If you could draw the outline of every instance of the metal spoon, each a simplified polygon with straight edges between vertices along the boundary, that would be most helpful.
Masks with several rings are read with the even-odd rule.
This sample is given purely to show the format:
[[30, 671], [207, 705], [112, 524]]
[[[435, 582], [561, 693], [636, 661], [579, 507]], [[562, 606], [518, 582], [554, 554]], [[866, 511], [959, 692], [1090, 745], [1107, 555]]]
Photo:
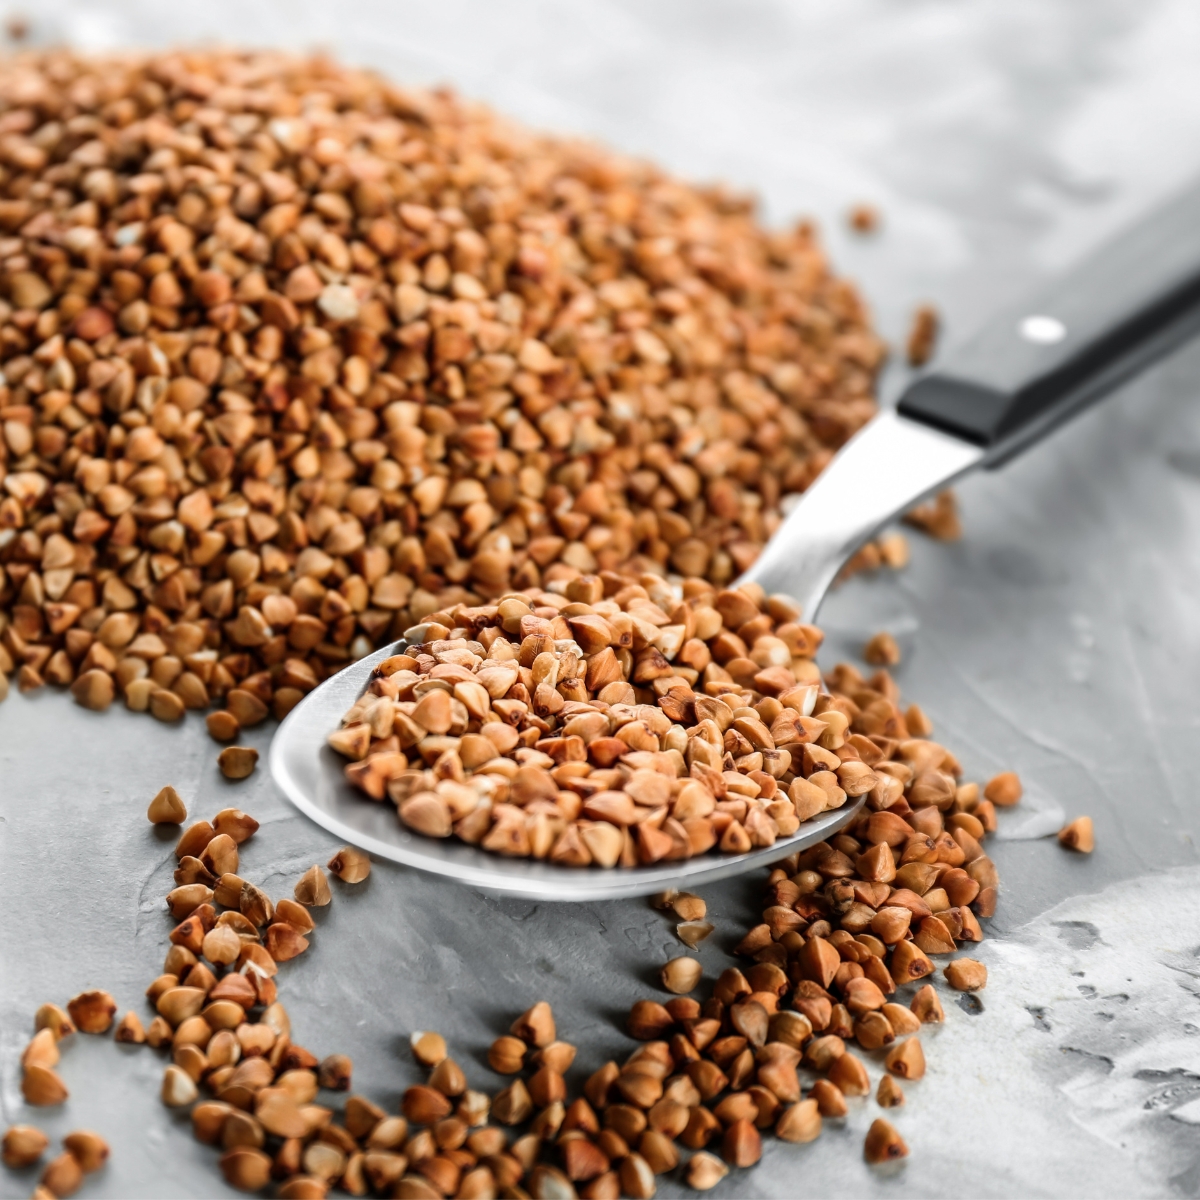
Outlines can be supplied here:
[[[1200, 188], [1192, 188], [1120, 236], [1027, 303], [996, 318], [940, 368], [910, 385], [894, 412], [882, 412], [853, 438], [803, 496], [741, 582], [758, 582], [768, 593], [783, 592], [797, 599], [810, 621], [849, 555], [896, 517], [975, 467], [1001, 465], [1190, 336], [1200, 327]], [[457, 841], [424, 838], [401, 826], [391, 803], [373, 804], [344, 780], [342, 759], [326, 746], [326, 738], [365, 687], [377, 662], [398, 651], [399, 643], [358, 661], [310, 693], [284, 721], [271, 744], [270, 765], [274, 780], [295, 805], [330, 832], [381, 857], [439, 874], [477, 888], [538, 899], [579, 901], [632, 896], [709, 882], [770, 862], [829, 837], [859, 814], [862, 799], [806, 822], [795, 836], [739, 856], [710, 855], [630, 869], [570, 868], [531, 859], [507, 859]]]

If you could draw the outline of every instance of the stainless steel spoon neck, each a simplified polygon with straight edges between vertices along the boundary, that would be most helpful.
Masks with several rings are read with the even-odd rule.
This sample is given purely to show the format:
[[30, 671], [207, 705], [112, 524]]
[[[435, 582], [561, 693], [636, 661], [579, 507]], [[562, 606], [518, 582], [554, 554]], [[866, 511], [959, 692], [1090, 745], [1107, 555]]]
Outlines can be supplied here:
[[752, 567], [737, 582], [757, 582], [768, 593], [784, 593], [800, 604], [805, 620], [813, 620], [830, 585], [851, 555], [892, 520], [980, 463], [984, 455], [983, 448], [888, 411], [879, 414], [853, 437], [794, 506]]

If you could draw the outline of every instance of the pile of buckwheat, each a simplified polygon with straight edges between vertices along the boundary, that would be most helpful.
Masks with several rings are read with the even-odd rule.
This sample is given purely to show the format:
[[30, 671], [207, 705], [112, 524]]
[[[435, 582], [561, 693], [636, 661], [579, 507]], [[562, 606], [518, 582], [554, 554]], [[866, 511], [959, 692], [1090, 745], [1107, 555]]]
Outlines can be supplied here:
[[383, 661], [328, 742], [351, 761], [345, 775], [372, 800], [391, 799], [403, 824], [432, 838], [451, 836], [508, 856], [545, 858], [568, 867], [632, 865], [692, 857], [713, 849], [740, 854], [796, 834], [802, 822], [865, 795], [872, 809], [906, 815], [924, 809], [917, 828], [939, 833], [927, 819], [955, 798], [960, 766], [949, 752], [928, 738], [930, 723], [916, 705], [901, 709], [899, 690], [885, 669], [866, 679], [846, 665], [830, 676], [826, 692], [815, 658], [822, 631], [801, 623], [795, 605], [754, 585], [717, 590], [700, 578], [683, 581], [681, 599], [655, 574], [633, 580], [611, 573], [573, 578], [548, 590], [506, 594], [494, 605], [452, 607], [406, 632], [410, 648]]
[[[336, 1100], [352, 1086], [353, 1062], [340, 1052], [319, 1057], [297, 1041], [277, 984], [318, 933], [312, 912], [335, 899], [326, 870], [312, 865], [295, 883], [291, 897], [273, 898], [242, 874], [241, 851], [260, 823], [234, 807], [188, 825], [175, 847], [177, 866], [165, 908], [174, 922], [162, 973], [146, 987], [149, 1023], [102, 990], [84, 991], [62, 1008], [44, 1003], [22, 1058], [22, 1095], [31, 1107], [59, 1107], [70, 1095], [59, 1061], [76, 1032], [147, 1045], [169, 1057], [160, 1087], [164, 1105], [190, 1112], [194, 1136], [221, 1151], [220, 1170], [231, 1187], [300, 1200], [325, 1197], [329, 1189], [418, 1200], [530, 1197], [534, 1200], [649, 1200], [667, 1174], [701, 1191], [760, 1161], [764, 1132], [791, 1143], [812, 1143], [829, 1120], [859, 1128], [865, 1161], [875, 1165], [907, 1157], [908, 1145], [891, 1121], [874, 1113], [905, 1105], [904, 1087], [926, 1074], [921, 1027], [945, 1020], [931, 961], [983, 937], [976, 915], [989, 916], [995, 905], [996, 870], [979, 844], [994, 824], [994, 807], [1018, 802], [1021, 782], [1008, 772], [989, 781], [983, 798], [971, 783], [914, 810], [903, 799], [859, 817], [850, 830], [775, 864], [768, 877], [761, 918], [734, 949], [746, 966], [723, 971], [702, 1002], [691, 995], [703, 982], [700, 959], [680, 954], [661, 968], [662, 999], [639, 999], [630, 1009], [624, 1032], [640, 1044], [576, 1080], [576, 1045], [561, 1039], [549, 1003], [537, 1001], [487, 1051], [488, 1066], [513, 1081], [493, 1094], [473, 1088], [438, 1032], [413, 1032], [411, 1050], [428, 1081], [407, 1088], [392, 1114], [361, 1094]], [[109, 1148], [99, 1132], [76, 1131], [42, 1173], [37, 1200], [71, 1195], [87, 1172], [103, 1169]], [[653, 902], [678, 920], [677, 936], [691, 946], [713, 930], [703, 898], [670, 891]], [[3, 1137], [3, 1162], [14, 1171], [37, 1168], [50, 1141], [33, 1125], [15, 1125]], [[943, 969], [946, 986], [963, 993], [986, 987], [987, 969], [975, 959], [955, 956]], [[364, 853], [344, 846], [326, 865], [341, 887], [365, 881], [372, 865]], [[146, 813], [155, 824], [183, 824], [188, 810], [174, 788], [164, 787]]]
[[[102, 709], [116, 697], [165, 721], [216, 704], [209, 728], [222, 741], [271, 713], [281, 716], [330, 673], [439, 611], [614, 568], [702, 577], [721, 587], [749, 565], [780, 521], [780, 498], [803, 490], [841, 444], [873, 414], [872, 379], [884, 353], [851, 286], [833, 277], [808, 225], [770, 234], [755, 223], [751, 202], [718, 189], [700, 189], [591, 145], [532, 134], [446, 91], [414, 92], [319, 58], [213, 52], [91, 59], [64, 52], [19, 55], [0, 66], [0, 675], [16, 674], [19, 688], [69, 684], [80, 704]], [[904, 548], [892, 542], [860, 562], [902, 561]]]

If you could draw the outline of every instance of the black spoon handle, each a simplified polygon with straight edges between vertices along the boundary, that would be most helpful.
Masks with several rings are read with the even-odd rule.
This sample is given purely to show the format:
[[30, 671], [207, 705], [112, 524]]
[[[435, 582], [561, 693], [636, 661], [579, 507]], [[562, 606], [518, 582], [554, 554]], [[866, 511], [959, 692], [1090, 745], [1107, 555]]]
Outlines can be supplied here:
[[901, 414], [985, 447], [987, 465], [997, 465], [1025, 448], [1200, 330], [1200, 185], [1196, 185], [1124, 232], [1020, 306], [1006, 311], [933, 370], [910, 385], [897, 406]]

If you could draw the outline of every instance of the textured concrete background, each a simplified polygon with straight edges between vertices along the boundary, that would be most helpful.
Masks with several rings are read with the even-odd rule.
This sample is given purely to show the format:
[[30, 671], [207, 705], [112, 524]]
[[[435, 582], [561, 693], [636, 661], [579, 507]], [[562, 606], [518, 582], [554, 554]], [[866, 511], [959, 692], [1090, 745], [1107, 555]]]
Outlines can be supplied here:
[[[1099, 847], [1090, 859], [1067, 856], [1052, 841], [1010, 840], [995, 849], [1005, 889], [982, 954], [992, 970], [981, 1013], [950, 1006], [947, 1025], [927, 1038], [930, 1072], [895, 1118], [914, 1153], [895, 1173], [870, 1173], [858, 1154], [874, 1105], [862, 1104], [809, 1147], [769, 1143], [762, 1165], [717, 1189], [722, 1196], [1200, 1195], [1200, 970], [1196, 681], [1200, 632], [1200, 408], [1194, 391], [1200, 348], [1186, 350], [1010, 467], [961, 488], [967, 538], [952, 548], [919, 543], [903, 576], [853, 582], [826, 605], [831, 659], [887, 624], [909, 651], [898, 677], [976, 779], [1010, 766], [1025, 778], [1032, 797], [1003, 832], [1031, 835], [1063, 813], [1094, 815]], [[409, 81], [447, 81], [539, 126], [590, 134], [699, 178], [722, 178], [759, 191], [773, 220], [816, 215], [840, 269], [861, 282], [886, 336], [898, 340], [914, 303], [934, 299], [953, 339], [1200, 170], [1200, 86], [1194, 81], [1200, 10], [1185, 0], [905, 0], [592, 2], [286, 3], [260, 0], [43, 0], [31, 14], [35, 37], [95, 48], [197, 41], [321, 46]], [[198, 817], [235, 802], [264, 822], [243, 856], [244, 873], [277, 895], [334, 845], [274, 794], [263, 772], [243, 785], [225, 784], [198, 719], [174, 730], [119, 711], [95, 716], [50, 693], [7, 700], [0, 716], [0, 1120], [34, 1120], [53, 1134], [88, 1125], [111, 1139], [114, 1158], [81, 1195], [138, 1197], [227, 1195], [208, 1150], [156, 1100], [162, 1061], [151, 1051], [80, 1036], [61, 1064], [73, 1096], [61, 1111], [31, 1113], [20, 1102], [18, 1060], [36, 1004], [100, 986], [134, 1009], [165, 953], [172, 845], [143, 819], [150, 795], [172, 781]], [[475, 1084], [495, 1084], [482, 1059], [488, 1042], [537, 995], [554, 1003], [562, 1035], [581, 1045], [581, 1074], [629, 1045], [614, 1023], [678, 948], [664, 919], [641, 902], [570, 907], [499, 901], [382, 863], [360, 889], [337, 886], [307, 955], [280, 971], [281, 994], [302, 1044], [353, 1055], [356, 1087], [391, 1107], [416, 1075], [403, 1044], [412, 1028], [440, 1028]], [[706, 891], [718, 930], [700, 954], [714, 976], [753, 910], [758, 879]], [[845, 236], [839, 216], [862, 198], [886, 210], [884, 233], [865, 243]], [[0, 1196], [28, 1195], [33, 1175], [3, 1173]], [[884, 381], [889, 396], [904, 382], [898, 367]]]

